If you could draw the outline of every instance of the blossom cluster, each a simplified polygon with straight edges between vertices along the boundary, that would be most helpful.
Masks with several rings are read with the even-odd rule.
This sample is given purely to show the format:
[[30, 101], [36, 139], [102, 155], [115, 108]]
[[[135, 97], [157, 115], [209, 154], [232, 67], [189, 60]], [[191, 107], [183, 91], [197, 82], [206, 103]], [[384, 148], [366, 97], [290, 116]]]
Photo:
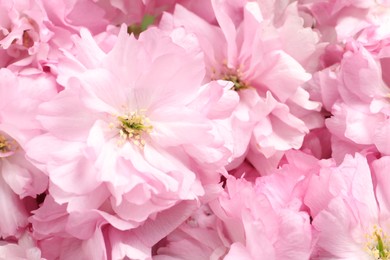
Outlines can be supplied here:
[[386, 0], [99, 0], [0, 0], [0, 259], [93, 260], [113, 259], [199, 260], [294, 259], [390, 259], [390, 1]]

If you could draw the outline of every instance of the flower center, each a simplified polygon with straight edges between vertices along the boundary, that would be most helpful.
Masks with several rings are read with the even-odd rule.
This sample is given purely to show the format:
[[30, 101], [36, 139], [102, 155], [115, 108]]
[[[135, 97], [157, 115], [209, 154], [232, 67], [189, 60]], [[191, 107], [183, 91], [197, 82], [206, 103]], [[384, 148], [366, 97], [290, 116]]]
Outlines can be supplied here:
[[29, 36], [28, 30], [24, 30], [23, 33], [22, 38], [22, 42], [24, 47], [29, 48], [33, 46], [34, 45], [34, 41], [30, 35]]
[[5, 153], [11, 151], [11, 147], [12, 147], [8, 140], [2, 135], [0, 135], [0, 151], [1, 153]]
[[225, 74], [222, 78], [223, 80], [230, 81], [234, 84], [231, 90], [238, 91], [242, 89], [248, 88], [248, 85], [243, 81], [237, 75], [229, 74]]
[[151, 132], [154, 126], [150, 125], [150, 120], [144, 115], [137, 111], [133, 112], [117, 117], [119, 124], [118, 128], [120, 137], [124, 140], [132, 141], [136, 146], [142, 147], [145, 145], [145, 141], [143, 135]]
[[17, 147], [18, 147], [16, 142], [12, 139], [10, 139], [0, 133], [0, 158], [3, 157], [7, 157], [11, 155], [16, 151]]
[[145, 15], [142, 20], [141, 23], [136, 23], [128, 26], [127, 30], [128, 34], [134, 34], [135, 37], [138, 38], [140, 34], [144, 31], [151, 25], [154, 23], [156, 17], [151, 15]]
[[372, 259], [382, 260], [386, 260], [390, 259], [390, 241], [388, 236], [384, 233], [382, 229], [376, 226], [374, 226], [374, 231], [370, 234], [367, 235], [366, 240], [367, 238], [366, 248], [367, 252], [374, 258]]
[[242, 70], [243, 66], [241, 65], [237, 68], [232, 68], [228, 67], [227, 62], [228, 61], [224, 60], [220, 69], [211, 68], [211, 79], [214, 80], [220, 79], [232, 82], [233, 86], [230, 90], [238, 91], [242, 89], [250, 88], [250, 85], [244, 80], [242, 80], [243, 76]]

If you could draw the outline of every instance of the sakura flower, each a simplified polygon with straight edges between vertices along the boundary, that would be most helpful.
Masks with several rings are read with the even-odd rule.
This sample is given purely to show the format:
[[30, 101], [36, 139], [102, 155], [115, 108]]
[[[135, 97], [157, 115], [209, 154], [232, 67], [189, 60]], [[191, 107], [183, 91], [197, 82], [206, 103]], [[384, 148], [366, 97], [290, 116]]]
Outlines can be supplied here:
[[[3, 176], [0, 176], [0, 182], [1, 202], [0, 204], [2, 221], [0, 225], [0, 236], [4, 238], [11, 237], [19, 237], [24, 229], [27, 227], [28, 221], [27, 223], [28, 214], [25, 205], [18, 195], [14, 193], [14, 192], [4, 180]], [[0, 165], [3, 166], [3, 164]]]
[[278, 169], [273, 170], [272, 174], [258, 178], [255, 181], [257, 189], [262, 191], [262, 193], [266, 194], [274, 207], [289, 208], [299, 210], [306, 211], [307, 207], [303, 204], [303, 199], [305, 195], [312, 175], [318, 172], [322, 167], [326, 167], [335, 163], [331, 160], [320, 160], [309, 154], [307, 154], [299, 150], [289, 150], [285, 155], [281, 161]]
[[1, 131], [0, 132], [0, 187], [1, 198], [0, 207], [1, 209], [0, 214], [2, 221], [0, 224], [0, 236], [4, 238], [9, 237], [19, 237], [22, 231], [27, 227], [28, 223], [27, 219], [29, 215], [29, 210], [36, 208], [38, 204], [31, 198], [36, 198], [38, 194], [44, 192], [47, 187], [47, 177], [24, 158], [25, 154], [17, 142], [8, 135]]
[[[59, 81], [66, 87], [54, 99], [41, 105], [38, 118], [47, 133], [32, 140], [28, 146], [28, 157], [48, 174], [51, 182], [50, 191], [58, 203], [69, 203], [68, 210], [78, 212], [88, 209], [93, 210], [104, 206], [104, 210], [129, 222], [132, 229], [162, 211], [172, 207], [182, 200], [193, 200], [205, 194], [204, 186], [210, 184], [216, 185], [231, 153], [229, 149], [230, 137], [218, 122], [230, 116], [238, 101], [237, 95], [229, 95], [222, 89], [231, 87], [228, 82], [213, 82], [202, 87], [204, 72], [202, 57], [193, 38], [181, 30], [175, 31], [170, 35], [152, 28], [141, 34], [138, 40], [127, 34], [127, 27], [122, 25], [115, 47], [107, 54], [100, 50], [88, 31], [82, 30], [81, 39], [75, 40], [78, 51], [78, 57], [70, 56], [59, 71]], [[224, 107], [227, 101], [232, 103]]]
[[48, 181], [46, 176], [25, 159], [25, 153], [20, 145], [9, 135], [5, 133], [0, 124], [0, 187], [1, 198], [0, 207], [1, 209], [0, 214], [2, 221], [0, 224], [0, 236], [4, 238], [9, 237], [19, 237], [28, 224], [29, 211], [36, 208], [37, 204], [34, 198], [45, 191], [47, 187]]
[[[263, 19], [261, 12], [261, 7], [256, 3], [239, 4], [233, 7], [224, 2], [212, 1], [215, 14], [221, 27], [217, 27], [203, 20], [181, 6], [177, 5], [172, 18], [167, 13], [159, 26], [163, 28], [170, 28], [179, 26], [183, 26], [198, 37], [202, 48], [205, 53], [207, 72], [208, 78], [215, 79], [224, 79], [232, 81], [236, 90], [250, 87], [256, 87], [263, 96], [268, 89], [280, 100], [285, 101], [290, 96], [294, 94], [299, 85], [309, 79], [310, 77], [299, 64], [278, 46], [276, 46], [268, 34], [262, 35], [261, 28], [271, 30], [276, 30], [272, 25], [268, 25], [268, 21]], [[290, 80], [289, 89], [282, 93], [278, 87], [282, 82]], [[249, 30], [244, 30], [244, 27], [256, 28], [257, 33], [254, 33]], [[237, 13], [237, 17], [228, 16], [232, 12]], [[260, 65], [258, 71], [253, 71], [254, 67]], [[258, 45], [257, 51], [253, 53], [253, 49]], [[278, 73], [278, 78], [272, 73]], [[290, 74], [293, 69], [294, 75]]]
[[371, 167], [363, 156], [357, 153], [355, 156], [347, 155], [340, 166], [323, 167], [317, 176], [312, 177], [304, 200], [312, 215], [314, 228], [319, 231], [319, 238], [317, 244], [317, 251], [313, 259], [333, 258], [338, 259], [388, 259], [390, 245], [388, 239], [389, 230], [388, 213], [388, 198], [385, 186], [387, 169], [388, 157], [384, 157], [373, 161]]
[[[243, 179], [239, 179], [229, 176], [227, 180], [225, 190], [218, 198], [203, 206], [194, 214], [177, 230], [170, 234], [157, 251], [156, 259], [192, 259], [196, 256], [202, 259], [308, 259], [312, 248], [312, 237], [308, 213], [300, 212], [298, 208], [289, 207], [284, 204], [282, 206], [271, 204], [274, 195], [263, 193], [263, 186], [254, 185]], [[184, 248], [190, 247], [188, 251]]]
[[318, 1], [306, 0], [300, 2], [302, 10], [303, 8], [314, 17], [314, 22], [313, 27], [320, 31], [323, 36], [323, 41], [334, 43], [339, 42], [344, 42], [349, 39], [354, 38], [366, 43], [371, 48], [379, 50], [389, 41], [384, 39], [389, 37], [389, 30], [386, 24], [388, 23], [389, 5], [388, 1], [374, 1], [370, 0], [348, 1], [343, 0], [329, 1]]
[[[241, 135], [240, 140], [235, 140], [233, 163], [227, 168], [231, 169], [240, 164], [248, 151], [248, 147], [267, 158], [274, 156], [280, 158], [277, 154], [292, 148], [300, 148], [303, 138], [310, 128], [323, 126], [323, 121], [320, 115], [314, 112], [319, 109], [319, 104], [309, 100], [309, 94], [300, 86], [311, 77], [296, 59], [305, 64], [307, 59], [316, 52], [317, 35], [308, 28], [303, 28], [303, 21], [298, 16], [295, 4], [288, 7], [285, 15], [281, 14], [283, 26], [274, 24], [273, 17], [267, 17], [267, 7], [255, 2], [245, 2], [211, 1], [219, 26], [209, 23], [178, 4], [173, 14], [164, 14], [160, 23], [159, 27], [169, 31], [173, 28], [182, 27], [195, 34], [205, 55], [206, 75], [205, 81], [213, 79], [223, 79], [234, 83], [233, 89], [240, 95], [240, 105], [232, 117], [232, 129], [236, 136]], [[306, 53], [294, 50], [283, 46], [293, 46], [294, 37], [283, 38], [284, 32], [292, 29], [298, 27], [308, 38]], [[288, 130], [284, 132], [275, 133], [279, 129]], [[297, 16], [287, 23], [288, 17]], [[280, 1], [271, 1], [277, 6]], [[280, 121], [283, 127], [277, 126]]]
[[65, 259], [83, 258], [104, 259], [122, 259], [126, 257], [133, 259], [150, 259], [152, 248], [158, 241], [176, 228], [187, 218], [191, 215], [195, 208], [197, 202], [185, 201], [180, 203], [167, 211], [161, 212], [153, 219], [148, 220], [141, 226], [130, 230], [131, 223], [101, 210], [85, 210], [82, 212], [73, 212], [69, 213], [67, 209], [70, 205], [56, 203], [52, 197], [48, 195], [40, 208], [34, 211], [34, 215], [30, 219], [33, 232], [32, 234], [41, 248], [43, 257], [50, 259], [54, 259], [58, 258]]
[[[368, 149], [373, 146], [380, 152], [384, 154], [389, 154], [389, 144], [385, 137], [388, 127], [388, 117], [389, 113], [388, 94], [390, 90], [384, 75], [387, 75], [386, 59], [375, 53], [371, 53], [360, 43], [356, 41], [350, 41], [345, 47], [339, 61], [316, 74], [312, 83], [313, 98], [322, 100], [324, 106], [331, 114], [326, 121], [326, 125], [332, 135], [332, 144], [333, 153], [340, 152], [337, 161], [341, 161], [344, 157], [346, 153], [341, 152], [342, 149], [349, 150], [350, 153], [358, 152], [362, 149]], [[339, 141], [343, 143], [342, 147], [338, 145]]]
[[0, 69], [0, 76], [2, 80], [0, 84], [0, 98], [2, 101], [0, 104], [0, 173], [1, 211], [0, 236], [4, 238], [9, 237], [19, 238], [28, 224], [29, 211], [37, 207], [34, 198], [45, 191], [48, 183], [47, 176], [26, 160], [24, 148], [25, 143], [35, 136], [40, 134], [41, 132], [39, 123], [35, 120], [35, 113], [39, 104], [44, 100], [56, 93], [54, 84], [44, 76], [23, 77], [21, 76], [17, 77], [12, 72], [7, 69]]
[[49, 49], [47, 44], [53, 34], [47, 27], [47, 19], [46, 14], [39, 0], [15, 0], [10, 1], [0, 1], [0, 10], [2, 18], [0, 25], [0, 50], [1, 60], [0, 67], [12, 66], [19, 70], [28, 65], [34, 64], [34, 66], [38, 66], [39, 60], [46, 59]]
[[156, 254], [152, 258], [157, 260], [166, 259], [221, 259], [226, 253], [226, 249], [217, 231], [218, 219], [207, 204], [204, 204], [179, 227], [170, 234], [163, 240], [158, 243], [155, 247]]
[[309, 217], [306, 206], [303, 202], [304, 197], [313, 173], [317, 172], [321, 168], [332, 164], [328, 161], [321, 161], [300, 151], [288, 151], [282, 163], [281, 167], [268, 176], [259, 177], [252, 183], [245, 180], [228, 177], [226, 184], [225, 191], [217, 200], [210, 203], [210, 208], [217, 218], [217, 230], [223, 243], [228, 249], [227, 254], [224, 259], [258, 259], [308, 259], [314, 247], [317, 234], [312, 232]]

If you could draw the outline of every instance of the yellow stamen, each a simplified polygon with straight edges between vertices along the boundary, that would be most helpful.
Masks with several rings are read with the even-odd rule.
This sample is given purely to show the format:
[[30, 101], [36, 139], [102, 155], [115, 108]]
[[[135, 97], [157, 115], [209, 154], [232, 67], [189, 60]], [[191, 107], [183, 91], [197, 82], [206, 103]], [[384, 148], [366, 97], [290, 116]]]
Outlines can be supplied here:
[[[231, 89], [235, 91], [240, 91], [238, 90], [249, 88], [250, 86], [247, 82], [242, 79], [243, 77], [242, 71], [243, 69], [241, 65], [237, 68], [233, 69], [228, 67], [227, 60], [223, 60], [222, 62], [223, 68], [220, 73], [219, 79], [220, 77], [220, 79], [232, 82], [234, 84], [232, 88]], [[215, 74], [215, 72], [212, 73]]]
[[150, 123], [150, 121], [145, 115], [141, 114], [142, 110], [141, 109], [139, 113], [138, 111], [134, 112], [125, 114], [126, 115], [117, 116], [117, 120], [120, 122], [118, 127], [119, 131], [119, 135], [122, 140], [130, 141], [137, 146], [143, 148], [146, 142], [143, 140], [144, 135], [150, 133], [154, 127]]
[[367, 234], [366, 236], [367, 242], [365, 246], [366, 251], [374, 258], [372, 259], [381, 260], [390, 260], [390, 242], [389, 237], [385, 234], [381, 228], [376, 225], [373, 227], [373, 231], [371, 234]]
[[236, 75], [232, 75], [229, 74], [225, 75], [224, 75], [222, 79], [227, 81], [231, 81], [234, 85], [233, 84], [232, 90], [238, 91], [242, 89], [248, 88], [249, 86]]
[[12, 146], [6, 138], [2, 135], [0, 135], [0, 152], [5, 153], [11, 151]]

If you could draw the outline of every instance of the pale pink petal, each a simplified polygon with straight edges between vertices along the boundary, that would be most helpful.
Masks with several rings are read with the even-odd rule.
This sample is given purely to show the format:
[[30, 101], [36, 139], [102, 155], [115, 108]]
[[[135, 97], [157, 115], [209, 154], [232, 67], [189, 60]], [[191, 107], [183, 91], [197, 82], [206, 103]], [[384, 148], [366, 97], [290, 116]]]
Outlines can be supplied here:
[[376, 180], [375, 194], [378, 201], [380, 213], [385, 218], [390, 215], [390, 190], [387, 188], [389, 184], [390, 179], [388, 175], [390, 168], [390, 157], [386, 156], [374, 161], [372, 164], [373, 169]]
[[[170, 146], [174, 146], [178, 144], [191, 144], [194, 139], [198, 140], [198, 144], [204, 144], [212, 142], [214, 138], [211, 134], [207, 133], [211, 130], [211, 125], [207, 124], [202, 116], [195, 111], [188, 109], [183, 109], [178, 112], [175, 108], [165, 107], [154, 111], [150, 116], [150, 119], [154, 122], [153, 126], [154, 128], [151, 137], [156, 142], [163, 146], [169, 147]], [[191, 118], [191, 121], [187, 123], [186, 118]]]
[[[258, 78], [259, 83], [264, 86], [268, 89], [282, 102], [286, 101], [289, 97], [295, 94], [297, 88], [302, 84], [310, 79], [311, 75], [305, 72], [301, 65], [289, 55], [281, 51], [273, 51], [269, 53], [264, 58], [266, 62], [258, 67], [255, 76], [251, 76], [254, 78]], [[262, 92], [264, 87], [261, 87]]]
[[227, 53], [226, 57], [227, 61], [227, 67], [237, 67], [237, 56], [238, 50], [237, 46], [236, 39], [237, 34], [234, 22], [233, 23], [232, 18], [229, 14], [228, 8], [227, 4], [222, 1], [216, 0], [211, 0], [216, 18], [219, 23], [224, 34], [227, 45]]
[[[373, 142], [379, 151], [384, 155], [390, 155], [390, 144], [389, 140], [388, 135], [390, 131], [390, 123], [389, 119], [386, 119], [376, 125], [377, 127], [375, 130], [373, 138]], [[365, 124], [367, 124], [366, 121]]]
[[[358, 233], [359, 231], [354, 231], [354, 227], [358, 228], [356, 221], [353, 216], [344, 203], [343, 203], [341, 198], [336, 198], [329, 205], [329, 209], [323, 211], [317, 216], [313, 222], [313, 227], [321, 232], [320, 235], [317, 246], [331, 253], [332, 258], [333, 257], [348, 259], [359, 259], [360, 257], [365, 255], [363, 246], [354, 241], [352, 236], [352, 232]], [[359, 234], [363, 243], [364, 243], [363, 234]], [[351, 231], [349, 227], [351, 227]]]
[[43, 193], [47, 188], [48, 184], [48, 180], [46, 176], [27, 161], [26, 161], [24, 153], [17, 153], [2, 162], [2, 169], [3, 178], [16, 194], [20, 195], [22, 198], [28, 196], [34, 197], [38, 194]]
[[37, 118], [46, 130], [57, 132], [57, 136], [61, 138], [72, 138], [79, 140], [84, 139], [88, 132], [85, 130], [91, 125], [93, 118], [90, 113], [85, 112], [83, 105], [78, 98], [74, 98], [77, 92], [74, 90], [65, 90], [58, 94], [55, 98], [48, 102], [44, 103], [40, 106], [40, 113]]

